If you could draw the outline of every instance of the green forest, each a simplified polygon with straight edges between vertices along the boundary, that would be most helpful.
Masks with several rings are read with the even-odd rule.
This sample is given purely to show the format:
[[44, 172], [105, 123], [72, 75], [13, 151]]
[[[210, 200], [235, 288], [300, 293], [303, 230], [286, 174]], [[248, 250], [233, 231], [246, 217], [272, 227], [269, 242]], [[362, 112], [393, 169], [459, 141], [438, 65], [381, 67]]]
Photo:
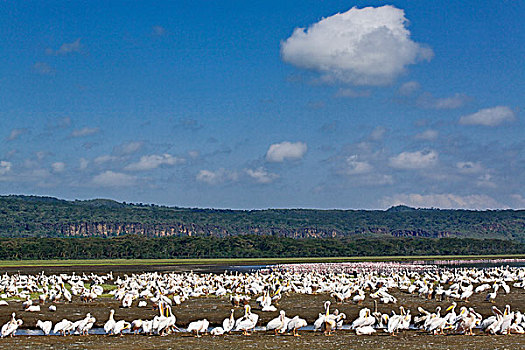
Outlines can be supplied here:
[[122, 237], [106, 238], [99, 237], [79, 238], [0, 238], [0, 260], [57, 259], [140, 259], [185, 258], [266, 258], [305, 257], [398, 256], [446, 255], [482, 255], [505, 254], [524, 254], [525, 244], [493, 239], [468, 239], [452, 238], [430, 239], [425, 238], [351, 239], [347, 238], [303, 239], [295, 239], [283, 237], [246, 235], [242, 236], [216, 237], [209, 236], [148, 238], [143, 236], [127, 235]]
[[150, 237], [183, 236], [205, 236], [224, 237], [241, 235], [277, 236], [293, 238], [368, 238], [413, 237], [442, 238], [450, 237], [496, 239], [509, 240], [525, 243], [525, 210], [493, 210], [483, 211], [461, 210], [417, 209], [404, 206], [393, 207], [387, 210], [327, 210], [305, 209], [229, 210], [171, 207], [134, 203], [122, 203], [105, 199], [67, 201], [49, 197], [25, 196], [0, 196], [0, 237], [113, 237], [132, 234]]
[[504, 210], [484, 211], [421, 209], [399, 206], [384, 210], [324, 210], [302, 209], [228, 210], [170, 207], [136, 203], [121, 203], [110, 200], [67, 201], [49, 197], [25, 196], [0, 196], [0, 259], [96, 259], [219, 258], [322, 257], [440, 255], [525, 254], [525, 210]]

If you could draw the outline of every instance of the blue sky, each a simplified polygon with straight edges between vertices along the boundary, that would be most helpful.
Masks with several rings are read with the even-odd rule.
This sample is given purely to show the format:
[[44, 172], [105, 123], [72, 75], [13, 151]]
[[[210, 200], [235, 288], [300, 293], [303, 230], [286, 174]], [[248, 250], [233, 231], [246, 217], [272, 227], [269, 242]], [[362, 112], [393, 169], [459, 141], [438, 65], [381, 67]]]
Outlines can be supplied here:
[[3, 2], [0, 6], [2, 63], [0, 73], [0, 193], [49, 195], [69, 199], [110, 198], [122, 201], [197, 207], [236, 208], [385, 208], [399, 204], [428, 208], [525, 208], [525, 130], [522, 113], [525, 86], [523, 2], [517, 1], [417, 1], [224, 1], [193, 1], [124, 2], [60, 1]]

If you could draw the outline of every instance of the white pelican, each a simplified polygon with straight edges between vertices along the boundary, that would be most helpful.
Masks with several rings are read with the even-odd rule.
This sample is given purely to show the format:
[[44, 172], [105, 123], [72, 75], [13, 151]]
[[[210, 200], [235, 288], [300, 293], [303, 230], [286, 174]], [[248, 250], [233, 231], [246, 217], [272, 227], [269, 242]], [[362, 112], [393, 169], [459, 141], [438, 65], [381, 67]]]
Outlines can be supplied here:
[[93, 318], [89, 312], [84, 319], [80, 321], [76, 328], [76, 331], [80, 333], [80, 335], [88, 335], [89, 331], [93, 326], [96, 321], [94, 317]]
[[104, 327], [103, 327], [106, 334], [110, 334], [112, 332], [116, 322], [115, 323], [114, 316], [115, 310], [111, 308], [108, 321], [104, 324]]
[[44, 321], [38, 320], [36, 324], [36, 326], [42, 330], [44, 334], [45, 335], [49, 335], [51, 331], [52, 327], [52, 321]]
[[61, 333], [64, 337], [69, 330], [70, 332], [71, 327], [73, 326], [73, 322], [66, 319], [62, 319], [61, 321], [55, 324], [53, 331], [53, 333]]
[[140, 319], [136, 319], [131, 322], [131, 332], [132, 330], [134, 334], [137, 334], [142, 327], [143, 321]]
[[324, 309], [325, 309], [324, 313], [319, 313], [319, 315], [317, 319], [314, 323], [314, 331], [318, 331], [322, 328], [325, 321], [327, 317], [330, 313], [329, 314], [330, 301], [326, 301], [324, 304]]
[[72, 296], [71, 294], [64, 285], [63, 281], [61, 284], [62, 288], [62, 294], [65, 300], [70, 303], [72, 300]]
[[510, 334], [510, 326], [511, 326], [514, 319], [514, 312], [511, 312], [511, 310], [510, 305], [506, 305], [499, 331], [500, 331], [501, 334]]
[[393, 336], [395, 336], [399, 329], [401, 323], [402, 315], [398, 315], [393, 312], [393, 316], [388, 317], [387, 328], [386, 327], [387, 332]]
[[142, 322], [142, 329], [143, 333], [151, 335], [153, 331], [153, 320], [145, 320], [143, 321]]
[[359, 317], [352, 322], [351, 329], [355, 329], [361, 327], [369, 326], [373, 326], [374, 325], [376, 321], [375, 317], [371, 316], [370, 314], [370, 310], [367, 308], [362, 308], [359, 313]]
[[363, 326], [355, 329], [356, 335], [371, 335], [377, 331], [371, 326]]
[[122, 335], [122, 331], [123, 331], [126, 329], [130, 329], [131, 325], [130, 323], [123, 320], [120, 320], [116, 322], [113, 328], [112, 333], [115, 335]]
[[447, 324], [453, 324], [456, 320], [457, 314], [456, 316], [455, 309], [458, 303], [454, 302], [453, 302], [451, 306], [450, 306], [444, 311], [449, 311], [444, 317], [446, 321]]
[[41, 310], [40, 305], [32, 305], [28, 306], [25, 310], [27, 312], [40, 312]]
[[285, 311], [281, 310], [278, 317], [273, 319], [269, 321], [266, 327], [266, 330], [269, 331], [273, 330], [276, 336], [278, 332], [282, 330], [286, 330], [285, 317]]
[[234, 309], [231, 309], [230, 312], [230, 317], [223, 320], [222, 324], [222, 328], [224, 332], [229, 333], [234, 328], [235, 324], [234, 313]]
[[245, 335], [249, 335], [249, 331], [254, 329], [256, 325], [259, 318], [260, 317], [256, 314], [251, 313], [251, 309], [250, 305], [246, 304], [245, 307], [245, 315], [237, 320], [235, 326], [235, 330], [238, 331], [243, 331], [244, 336]]
[[1, 337], [3, 338], [7, 336], [11, 336], [12, 337], [15, 333], [19, 326], [23, 324], [23, 321], [20, 319], [16, 319], [16, 315], [13, 311], [11, 320], [2, 326], [1, 330]]
[[49, 311], [54, 312], [58, 309], [57, 308], [55, 305], [50, 305], [48, 309]]
[[225, 333], [225, 329], [224, 331], [223, 327], [214, 327], [210, 332], [211, 335], [214, 336], [219, 336], [224, 334]]
[[299, 317], [300, 316], [296, 316], [293, 318], [288, 322], [286, 330], [288, 332], [292, 331], [294, 337], [295, 336], [300, 336], [297, 332], [297, 330], [308, 325], [306, 320]]
[[191, 322], [188, 326], [188, 332], [190, 332], [194, 333], [196, 337], [200, 337], [199, 333], [203, 332], [207, 333], [208, 325], [209, 327], [209, 322], [207, 319]]
[[495, 284], [494, 284], [493, 288], [493, 292], [488, 293], [485, 300], [494, 303], [495, 300], [497, 296], [497, 292], [499, 288], [499, 285]]
[[433, 333], [435, 335], [439, 334], [437, 333], [444, 334], [443, 331], [446, 325], [447, 325], [447, 320], [443, 317], [438, 316], [440, 315], [433, 314], [430, 321], [429, 325], [426, 330]]

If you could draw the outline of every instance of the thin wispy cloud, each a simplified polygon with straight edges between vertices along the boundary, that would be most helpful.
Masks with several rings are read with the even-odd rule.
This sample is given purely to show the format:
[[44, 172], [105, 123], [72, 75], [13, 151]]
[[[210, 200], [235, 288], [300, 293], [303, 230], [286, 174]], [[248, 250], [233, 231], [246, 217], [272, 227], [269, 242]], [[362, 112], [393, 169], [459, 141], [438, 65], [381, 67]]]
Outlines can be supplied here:
[[155, 169], [161, 166], [172, 166], [186, 162], [185, 159], [173, 156], [174, 155], [166, 154], [159, 155], [153, 154], [155, 155], [148, 155], [142, 156], [138, 162], [132, 163], [126, 166], [124, 169], [130, 171], [143, 171]]
[[71, 134], [72, 137], [82, 137], [96, 134], [100, 132], [100, 129], [97, 127], [85, 127], [83, 128], [74, 130]]
[[51, 48], [46, 49], [46, 54], [51, 55], [65, 55], [73, 53], [80, 53], [83, 47], [81, 43], [81, 39], [79, 38], [74, 41], [70, 43], [63, 43], [59, 48], [55, 50]]
[[433, 141], [437, 139], [439, 135], [439, 132], [436, 130], [432, 129], [428, 129], [417, 134], [413, 137], [418, 140], [429, 141]]
[[125, 187], [134, 185], [138, 179], [134, 176], [109, 170], [104, 172], [97, 175], [93, 177], [92, 182], [95, 185], [105, 187]]
[[17, 139], [21, 136], [28, 133], [29, 131], [29, 129], [25, 128], [17, 128], [12, 130], [11, 130], [10, 134], [7, 136], [6, 140], [9, 141], [13, 141]]
[[253, 180], [258, 183], [263, 184], [268, 184], [274, 181], [279, 178], [279, 175], [268, 171], [262, 167], [258, 167], [260, 168], [252, 169], [245, 169], [246, 174]]
[[423, 108], [429, 109], [444, 110], [456, 109], [462, 107], [470, 101], [472, 100], [470, 97], [464, 94], [457, 93], [450, 97], [438, 98], [429, 93], [423, 93], [417, 100], [417, 105]]
[[0, 162], [0, 176], [6, 175], [11, 169], [12, 167], [12, 163], [8, 161], [2, 160]]
[[161, 26], [157, 25], [156, 25], [152, 27], [152, 33], [154, 36], [158, 36], [158, 37], [166, 35], [166, 33], [167, 33], [165, 28]]
[[43, 75], [51, 75], [55, 74], [55, 70], [47, 63], [43, 62], [36, 62], [32, 67], [33, 71], [38, 74]]
[[505, 106], [499, 106], [495, 107], [489, 108], [479, 110], [478, 112], [460, 117], [459, 124], [464, 125], [477, 125], [490, 127], [494, 127], [500, 125], [504, 123], [509, 123], [515, 121], [516, 119], [515, 113], [509, 107]]
[[63, 162], [55, 162], [51, 165], [54, 173], [60, 173], [64, 171], [66, 167], [66, 164]]
[[237, 181], [239, 178], [239, 174], [235, 171], [228, 170], [223, 168], [214, 171], [212, 170], [204, 169], [200, 170], [196, 176], [196, 180], [199, 182], [205, 183], [209, 185], [216, 185], [221, 184], [226, 182]]

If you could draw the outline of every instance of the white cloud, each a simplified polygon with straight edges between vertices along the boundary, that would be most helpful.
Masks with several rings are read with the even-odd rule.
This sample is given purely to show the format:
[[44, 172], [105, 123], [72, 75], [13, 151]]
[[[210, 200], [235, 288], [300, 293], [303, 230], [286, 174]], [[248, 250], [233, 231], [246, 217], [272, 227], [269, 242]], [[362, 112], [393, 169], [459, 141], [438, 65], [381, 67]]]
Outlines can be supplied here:
[[71, 134], [71, 136], [76, 137], [81, 137], [95, 134], [99, 132], [101, 130], [97, 127], [92, 128], [90, 127], [85, 127], [83, 128], [74, 130]]
[[461, 107], [471, 100], [471, 98], [464, 94], [457, 93], [450, 97], [440, 98], [435, 97], [429, 93], [424, 93], [417, 99], [417, 103], [420, 107], [430, 109], [442, 110], [449, 109], [456, 109]]
[[476, 182], [476, 185], [480, 187], [495, 188], [497, 188], [498, 187], [496, 183], [493, 182], [493, 176], [490, 174], [486, 173], [479, 176]]
[[513, 122], [516, 118], [515, 113], [509, 108], [505, 106], [497, 106], [497, 107], [482, 109], [475, 113], [468, 115], [462, 116], [459, 120], [459, 124], [466, 125], [478, 125], [487, 126], [491, 127], [499, 125], [505, 122]]
[[463, 196], [449, 193], [441, 194], [427, 194], [429, 195], [411, 193], [413, 194], [398, 194], [390, 197], [386, 197], [381, 200], [382, 206], [387, 207], [403, 205], [420, 208], [431, 208], [429, 207], [448, 209], [472, 209], [477, 210], [503, 208], [503, 206], [494, 199], [486, 195], [476, 195], [478, 194]]
[[2, 161], [4, 160], [0, 161], [0, 176], [4, 175], [10, 171], [12, 166], [12, 163], [8, 161]]
[[299, 159], [303, 158], [307, 150], [307, 144], [302, 142], [297, 142], [293, 143], [291, 142], [285, 141], [283, 142], [274, 144], [270, 145], [270, 146], [266, 154], [266, 160], [270, 162], [282, 162], [286, 160], [290, 160]]
[[43, 75], [53, 75], [55, 72], [55, 70], [48, 64], [44, 62], [36, 62], [33, 66], [33, 71], [38, 74]]
[[197, 150], [190, 150], [189, 152], [188, 150], [188, 155], [193, 159], [195, 159], [199, 157], [200, 156], [200, 152]]
[[82, 48], [82, 44], [80, 42], [80, 38], [71, 43], [65, 43], [61, 45], [59, 49], [55, 50], [54, 50], [50, 48], [46, 49], [46, 53], [49, 55], [65, 55], [71, 53], [76, 53], [80, 52]]
[[144, 142], [140, 141], [131, 141], [133, 142], [128, 142], [115, 147], [114, 148], [114, 153], [122, 155], [128, 155], [132, 154], [136, 152], [142, 148], [144, 144]]
[[166, 165], [171, 166], [182, 163], [185, 161], [183, 158], [175, 157], [169, 154], [164, 154], [160, 155], [148, 155], [142, 156], [138, 162], [127, 165], [124, 169], [130, 171], [140, 171], [151, 170], [157, 168], [162, 165]]
[[403, 152], [397, 155], [390, 158], [389, 161], [390, 166], [395, 168], [402, 169], [420, 169], [427, 168], [433, 166], [437, 164], [438, 158], [438, 153], [433, 150], [428, 151]]
[[204, 170], [200, 170], [196, 177], [197, 181], [206, 183], [212, 185], [214, 185], [228, 181], [238, 181], [238, 173], [234, 171], [230, 171], [223, 168], [221, 168], [216, 171]]
[[410, 96], [412, 95], [419, 90], [421, 86], [420, 86], [419, 82], [415, 81], [408, 81], [410, 82], [406, 82], [401, 85], [398, 91], [399, 94], [403, 96]]
[[272, 182], [280, 176], [277, 174], [268, 172], [268, 171], [261, 167], [260, 167], [256, 169], [246, 169], [245, 171], [248, 176], [257, 182], [263, 184], [267, 184]]
[[57, 173], [63, 172], [65, 169], [65, 163], [61, 162], [54, 162], [51, 166], [54, 172]]
[[157, 25], [152, 27], [152, 34], [156, 36], [164, 36], [166, 33], [166, 29], [164, 27]]
[[129, 186], [133, 185], [136, 181], [136, 177], [126, 174], [115, 172], [109, 170], [104, 172], [93, 177], [92, 183], [99, 186], [108, 187], [120, 187]]
[[368, 7], [361, 9], [353, 8], [346, 12], [337, 14], [323, 19], [307, 28], [296, 28], [291, 36], [281, 43], [281, 54], [283, 60], [296, 66], [321, 72], [324, 79], [330, 81], [337, 80], [358, 85], [379, 85], [388, 84], [405, 71], [406, 66], [422, 60], [430, 60], [434, 54], [430, 48], [426, 48], [411, 40], [409, 30], [404, 26], [407, 21], [403, 10], [390, 6], [377, 7]]
[[436, 130], [430, 129], [428, 129], [424, 131], [415, 135], [414, 138], [418, 140], [421, 140], [432, 141], [437, 139], [439, 135], [439, 132]]
[[88, 160], [84, 158], [80, 158], [79, 163], [79, 168], [80, 170], [84, 170], [87, 169], [88, 165], [89, 165], [89, 161]]
[[387, 131], [387, 129], [386, 128], [381, 126], [377, 126], [371, 133], [369, 137], [371, 140], [378, 141], [382, 139]]
[[371, 91], [369, 90], [356, 90], [348, 88], [340, 88], [335, 95], [336, 97], [351, 98], [369, 97], [371, 95]]
[[97, 156], [94, 160], [94, 163], [99, 164], [105, 163], [107, 162], [114, 161], [118, 160], [118, 157], [110, 155], [103, 155], [98, 157]]
[[368, 162], [364, 161], [359, 161], [357, 155], [353, 155], [348, 157], [345, 159], [345, 165], [343, 171], [344, 174], [349, 175], [354, 175], [363, 174], [371, 172], [373, 168]]

